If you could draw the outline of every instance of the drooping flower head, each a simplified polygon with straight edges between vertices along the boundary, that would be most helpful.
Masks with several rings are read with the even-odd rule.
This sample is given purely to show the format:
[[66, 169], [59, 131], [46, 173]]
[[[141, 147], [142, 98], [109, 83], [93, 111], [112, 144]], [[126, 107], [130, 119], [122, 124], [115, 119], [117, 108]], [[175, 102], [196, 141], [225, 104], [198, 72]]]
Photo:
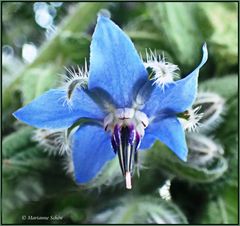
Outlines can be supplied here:
[[[161, 61], [159, 66], [154, 62], [154, 67], [160, 66], [160, 70], [155, 72], [154, 79], [149, 78], [148, 72], [131, 41], [123, 31], [107, 17], [99, 16], [98, 21], [92, 39], [90, 51], [90, 63], [87, 84], [83, 86], [82, 73], [78, 73], [82, 79], [73, 76], [74, 85], [69, 79], [67, 87], [50, 90], [13, 114], [16, 118], [34, 127], [46, 129], [67, 129], [71, 135], [71, 158], [73, 162], [75, 179], [77, 183], [85, 183], [93, 179], [107, 161], [113, 159], [117, 154], [123, 175], [126, 179], [126, 187], [131, 189], [131, 177], [133, 172], [134, 164], [138, 151], [150, 148], [157, 139], [163, 142], [182, 160], [186, 161], [188, 152], [183, 128], [177, 117], [181, 113], [190, 108], [196, 97], [199, 70], [207, 60], [207, 49], [205, 44], [203, 48], [203, 56], [201, 62], [192, 73], [180, 80], [176, 81], [170, 79], [168, 84], [163, 78], [166, 69], [170, 69], [174, 73], [177, 68], [170, 64], [166, 65]], [[66, 99], [71, 102], [71, 106], [66, 104]], [[161, 75], [157, 74], [163, 68]], [[164, 90], [161, 82], [164, 81]], [[79, 126], [73, 130], [74, 125]], [[151, 68], [151, 63], [146, 66]], [[154, 61], [155, 57], [150, 59]]]

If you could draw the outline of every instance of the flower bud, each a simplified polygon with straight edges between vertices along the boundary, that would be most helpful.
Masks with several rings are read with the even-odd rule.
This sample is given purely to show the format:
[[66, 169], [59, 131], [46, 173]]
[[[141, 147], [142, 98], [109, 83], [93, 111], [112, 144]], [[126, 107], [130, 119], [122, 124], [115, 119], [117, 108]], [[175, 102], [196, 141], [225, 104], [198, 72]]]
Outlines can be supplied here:
[[203, 166], [208, 164], [212, 162], [214, 159], [220, 155], [223, 155], [224, 152], [221, 146], [215, 142], [211, 139], [203, 135], [194, 133], [188, 133], [186, 139], [187, 137], [187, 143], [189, 151], [188, 160], [189, 163], [199, 166]]
[[201, 123], [201, 127], [199, 129], [200, 132], [205, 132], [209, 131], [213, 129], [222, 121], [222, 117], [221, 117], [224, 112], [224, 100], [222, 97], [215, 93], [205, 92], [199, 92], [195, 102], [192, 107], [196, 107], [201, 106], [201, 109], [199, 109], [199, 113], [202, 113], [202, 116], [198, 123]]

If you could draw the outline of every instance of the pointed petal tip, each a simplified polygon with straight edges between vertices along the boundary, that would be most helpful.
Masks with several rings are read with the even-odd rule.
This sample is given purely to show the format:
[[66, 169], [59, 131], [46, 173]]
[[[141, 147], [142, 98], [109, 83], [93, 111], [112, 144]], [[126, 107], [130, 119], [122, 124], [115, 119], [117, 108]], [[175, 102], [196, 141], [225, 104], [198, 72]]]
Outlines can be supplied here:
[[23, 107], [14, 112], [12, 114], [15, 119], [35, 128], [43, 128], [45, 127], [41, 127], [34, 123], [31, 123], [29, 120], [29, 114], [27, 113], [25, 113], [25, 107]]
[[12, 113], [13, 116], [18, 120], [25, 122], [24, 119], [25, 118], [23, 113], [22, 115], [22, 110], [24, 107], [21, 108]]
[[207, 55], [208, 54], [207, 43], [205, 41], [202, 47], [203, 55]]
[[44, 93], [23, 107], [12, 113], [14, 117], [23, 122], [31, 126], [39, 128], [50, 129], [63, 129], [72, 126], [75, 122], [81, 118], [102, 119], [105, 115], [99, 107], [91, 97], [87, 93], [80, 89], [76, 89], [72, 98], [72, 108], [69, 107], [66, 102], [66, 93], [60, 88], [58, 89], [52, 89]]
[[182, 161], [187, 162], [187, 156], [184, 156], [184, 158], [182, 158]]
[[183, 162], [187, 162], [188, 151], [185, 152], [178, 156]]
[[13, 115], [16, 119], [17, 118], [16, 113], [17, 115], [17, 111], [16, 111], [12, 113], [12, 117]]
[[207, 43], [205, 41], [202, 48], [205, 49], [207, 48]]
[[208, 53], [207, 44], [205, 41], [202, 47], [202, 50], [203, 54], [201, 64], [200, 62], [199, 68], [203, 66], [206, 62], [208, 58]]
[[96, 27], [92, 37], [92, 40], [90, 48], [90, 59], [89, 78], [88, 87], [90, 91], [95, 88], [99, 88], [111, 95], [112, 100], [118, 105], [124, 107], [132, 105], [132, 98], [141, 83], [147, 79], [147, 73], [143, 64], [131, 40], [121, 29], [121, 28], [110, 19], [100, 13], [99, 13]]
[[110, 20], [111, 16], [111, 13], [109, 11], [105, 9], [101, 9], [98, 13], [98, 16], [97, 21], [99, 22], [101, 20]]

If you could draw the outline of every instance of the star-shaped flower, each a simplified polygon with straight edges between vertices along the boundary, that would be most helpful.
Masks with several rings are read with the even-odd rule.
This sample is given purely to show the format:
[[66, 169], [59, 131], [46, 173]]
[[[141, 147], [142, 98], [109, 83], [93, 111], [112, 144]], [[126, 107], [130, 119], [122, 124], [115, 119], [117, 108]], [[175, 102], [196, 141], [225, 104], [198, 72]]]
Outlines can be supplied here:
[[[79, 75], [80, 86], [76, 86], [78, 79], [74, 76], [74, 82], [66, 87], [50, 90], [13, 114], [16, 118], [34, 127], [48, 129], [63, 129], [72, 127], [80, 120], [80, 125], [71, 137], [71, 145], [75, 179], [77, 183], [85, 183], [93, 179], [107, 161], [118, 155], [122, 172], [126, 179], [126, 187], [131, 189], [131, 175], [133, 171], [134, 160], [139, 149], [149, 149], [157, 139], [163, 142], [182, 160], [186, 161], [188, 152], [183, 128], [177, 117], [178, 114], [183, 112], [193, 104], [196, 96], [199, 70], [207, 60], [207, 49], [205, 44], [203, 48], [203, 56], [201, 62], [192, 73], [180, 80], [169, 83], [163, 89], [155, 81], [149, 78], [148, 73], [132, 42], [121, 29], [108, 18], [100, 15], [92, 38], [90, 57], [90, 67], [87, 84], [83, 86]], [[78, 73], [84, 76], [86, 82], [85, 73]], [[71, 105], [65, 103], [70, 100]]]

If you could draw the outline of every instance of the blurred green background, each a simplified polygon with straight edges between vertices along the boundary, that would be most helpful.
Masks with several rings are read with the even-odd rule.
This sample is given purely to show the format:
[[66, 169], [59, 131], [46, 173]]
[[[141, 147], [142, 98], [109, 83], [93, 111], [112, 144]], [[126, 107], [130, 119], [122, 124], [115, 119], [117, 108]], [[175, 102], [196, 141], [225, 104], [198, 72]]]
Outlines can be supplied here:
[[[237, 3], [172, 3], [147, 3], [125, 2], [118, 3], [108, 2], [101, 3], [41, 2], [24, 3], [4, 2], [2, 6], [2, 76], [2, 134], [3, 138], [2, 159], [2, 223], [9, 224], [33, 223], [52, 224], [111, 223], [175, 223], [220, 224], [234, 224], [238, 223], [238, 87], [238, 62]], [[199, 131], [200, 135], [187, 134], [191, 159], [186, 163], [181, 162], [161, 143], [157, 142], [151, 150], [140, 153], [141, 165], [139, 178], [136, 173], [133, 181], [134, 185], [132, 191], [127, 191], [124, 186], [117, 161], [110, 162], [93, 182], [85, 186], [79, 187], [66, 172], [64, 163], [66, 156], [51, 155], [47, 152], [32, 139], [34, 129], [16, 121], [11, 114], [17, 109], [49, 89], [61, 85], [60, 74], [64, 74], [64, 66], [82, 65], [89, 56], [89, 47], [98, 12], [103, 9], [130, 36], [139, 52], [144, 56], [145, 50], [149, 48], [165, 55], [169, 61], [179, 66], [182, 77], [190, 72], [200, 61], [202, 43], [207, 42], [209, 53], [209, 60], [200, 73], [199, 89], [202, 93], [211, 92], [224, 99], [224, 107], [216, 99], [206, 98], [204, 104], [211, 112], [202, 123], [208, 125], [209, 121], [213, 121], [210, 129]], [[28, 219], [29, 216], [49, 218]]]

